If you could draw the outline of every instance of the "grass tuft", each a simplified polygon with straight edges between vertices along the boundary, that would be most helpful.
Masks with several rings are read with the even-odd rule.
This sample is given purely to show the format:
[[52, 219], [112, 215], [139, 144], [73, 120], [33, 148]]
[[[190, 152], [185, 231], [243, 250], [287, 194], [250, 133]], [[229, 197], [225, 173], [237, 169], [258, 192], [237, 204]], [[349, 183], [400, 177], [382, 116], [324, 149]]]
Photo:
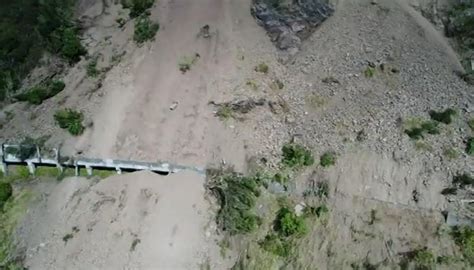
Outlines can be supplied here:
[[372, 78], [375, 74], [375, 68], [369, 67], [367, 67], [364, 71], [364, 73], [365, 77], [370, 78]]
[[181, 58], [178, 64], [179, 69], [183, 74], [190, 70], [193, 65], [197, 62], [200, 57], [201, 56], [197, 53], [196, 53], [192, 56], [185, 56]]
[[98, 76], [100, 72], [97, 68], [97, 58], [92, 58], [88, 64], [87, 63], [86, 70], [87, 76], [92, 77], [96, 77]]
[[269, 70], [269, 66], [265, 63], [261, 63], [259, 64], [255, 67], [255, 71], [262, 73], [267, 74]]

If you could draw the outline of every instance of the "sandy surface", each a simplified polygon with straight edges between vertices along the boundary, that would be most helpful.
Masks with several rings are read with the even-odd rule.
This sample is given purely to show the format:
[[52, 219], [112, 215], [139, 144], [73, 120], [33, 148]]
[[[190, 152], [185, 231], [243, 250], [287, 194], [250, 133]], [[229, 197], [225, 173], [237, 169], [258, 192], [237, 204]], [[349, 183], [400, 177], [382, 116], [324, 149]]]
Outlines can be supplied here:
[[[159, 1], [157, 6], [153, 11], [161, 26], [154, 43], [149, 47], [143, 48], [130, 57], [132, 64], [126, 74], [110, 74], [103, 87], [108, 91], [103, 106], [95, 114], [95, 127], [86, 144], [90, 141], [90, 146], [85, 145], [77, 147], [88, 147], [87, 154], [94, 156], [117, 156], [124, 158], [147, 160], [164, 160], [201, 166], [224, 159], [241, 168], [246, 158], [243, 147], [246, 137], [231, 131], [213, 115], [213, 108], [208, 105], [208, 101], [218, 99], [226, 88], [230, 88], [235, 81], [241, 79], [236, 65], [239, 49], [252, 48], [261, 40], [266, 38], [265, 33], [255, 23], [248, 10], [250, 1], [233, 1], [211, 0], [194, 1], [190, 0], [174, 1]], [[189, 72], [183, 74], [178, 68], [178, 62], [185, 56], [192, 56], [197, 52], [201, 57]], [[201, 27], [206, 24], [210, 26], [211, 37], [207, 39], [197, 37]], [[175, 102], [179, 103], [175, 110], [170, 110], [170, 106]], [[117, 86], [117, 81], [123, 82]]]
[[[93, 185], [90, 180], [74, 178], [66, 179], [57, 185], [44, 183], [42, 191], [27, 215], [28, 222], [21, 229], [22, 234], [28, 239], [25, 265], [30, 269], [195, 269], [211, 255], [219, 252], [209, 244], [213, 239], [209, 223], [208, 203], [204, 199], [203, 176], [188, 172], [178, 173], [166, 177], [146, 172], [111, 177]], [[62, 239], [68, 234], [73, 236], [66, 242]]]

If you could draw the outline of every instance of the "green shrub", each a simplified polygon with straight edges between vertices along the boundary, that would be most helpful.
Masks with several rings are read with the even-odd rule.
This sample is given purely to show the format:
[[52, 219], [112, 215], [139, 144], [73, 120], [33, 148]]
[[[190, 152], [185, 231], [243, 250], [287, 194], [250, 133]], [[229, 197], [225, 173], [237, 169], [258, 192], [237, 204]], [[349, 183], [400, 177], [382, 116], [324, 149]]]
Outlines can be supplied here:
[[467, 227], [455, 227], [451, 233], [456, 243], [461, 249], [463, 253], [464, 257], [464, 258], [471, 266], [474, 265], [474, 230], [466, 226]]
[[10, 183], [2, 182], [0, 182], [0, 211], [2, 211], [4, 203], [12, 196], [13, 192], [13, 191], [12, 187]]
[[141, 15], [154, 5], [155, 0], [122, 0], [121, 2], [123, 7], [125, 8], [129, 8], [130, 10], [130, 17], [133, 18], [137, 17]]
[[296, 213], [285, 207], [283, 207], [278, 211], [274, 226], [276, 232], [285, 237], [293, 236], [300, 237], [307, 233], [307, 229], [306, 225], [302, 216], [297, 216]]
[[291, 247], [289, 243], [277, 235], [272, 233], [266, 236], [264, 240], [263, 240], [259, 243], [262, 248], [266, 251], [281, 257], [286, 257], [289, 255]]
[[69, 133], [75, 136], [80, 135], [82, 134], [85, 128], [82, 124], [83, 118], [83, 114], [80, 112], [75, 111], [71, 109], [63, 109], [65, 110], [60, 110], [55, 113], [54, 117], [58, 125], [63, 129], [68, 129]]
[[457, 175], [453, 177], [453, 184], [460, 186], [462, 188], [469, 185], [474, 185], [474, 178], [470, 175], [466, 173], [462, 173], [464, 174]]
[[142, 44], [147, 41], [152, 40], [154, 40], [154, 38], [159, 29], [159, 24], [151, 21], [148, 16], [147, 16], [141, 15], [143, 16], [138, 17], [135, 23], [134, 37], [134, 41], [138, 44]]
[[320, 159], [320, 165], [324, 167], [328, 167], [334, 165], [336, 161], [336, 157], [334, 153], [330, 152], [327, 152], [323, 154]]
[[227, 172], [216, 170], [208, 170], [208, 181], [207, 186], [216, 196], [220, 204], [220, 209], [217, 214], [217, 223], [220, 228], [232, 235], [251, 232], [259, 226], [260, 222], [260, 218], [254, 213], [254, 209], [257, 198], [260, 194], [259, 190], [262, 180], [259, 176], [252, 177], [248, 177], [232, 172]]
[[310, 166], [310, 165], [314, 164], [314, 159], [310, 151], [303, 146], [295, 143], [288, 143], [283, 146], [282, 149], [283, 156], [282, 163], [287, 166], [291, 168], [296, 167]]
[[457, 114], [456, 111], [450, 108], [446, 109], [446, 110], [439, 112], [433, 110], [429, 111], [429, 114], [432, 119], [439, 122], [446, 124], [450, 124], [452, 121], [452, 117], [456, 115]]
[[435, 256], [428, 250], [426, 249], [422, 249], [424, 250], [419, 250], [415, 251], [414, 260], [415, 263], [417, 268], [415, 269], [432, 269], [432, 268], [436, 262]]
[[65, 88], [65, 84], [63, 81], [59, 80], [52, 80], [47, 84], [49, 87], [49, 91], [52, 97], [59, 93]]
[[365, 77], [370, 78], [374, 76], [375, 74], [375, 68], [369, 67], [367, 67], [364, 71], [364, 73]]
[[42, 84], [35, 86], [24, 93], [20, 94], [14, 97], [19, 101], [26, 101], [31, 104], [37, 105], [41, 104], [44, 100], [48, 99], [56, 95], [64, 89], [65, 85], [63, 81], [57, 80], [50, 80]]
[[414, 140], [422, 139], [423, 137], [423, 129], [421, 128], [412, 128], [410, 129], [406, 129], [405, 132], [411, 139], [416, 139]]
[[424, 138], [424, 133], [429, 133], [427, 134], [435, 135], [440, 133], [438, 123], [434, 121], [417, 121], [412, 123], [411, 123], [409, 128], [405, 129], [405, 133], [412, 139], [418, 140]]
[[258, 64], [255, 68], [255, 71], [262, 73], [267, 74], [269, 70], [269, 66], [268, 65], [264, 63], [262, 63]]
[[466, 153], [469, 155], [474, 155], [474, 137], [469, 137], [471, 138], [468, 138], [466, 146]]
[[63, 30], [62, 35], [62, 44], [60, 52], [63, 57], [69, 60], [69, 62], [76, 62], [80, 60], [80, 56], [85, 55], [87, 52], [85, 48], [82, 45], [78, 36], [76, 32], [77, 32], [74, 28], [70, 27]]

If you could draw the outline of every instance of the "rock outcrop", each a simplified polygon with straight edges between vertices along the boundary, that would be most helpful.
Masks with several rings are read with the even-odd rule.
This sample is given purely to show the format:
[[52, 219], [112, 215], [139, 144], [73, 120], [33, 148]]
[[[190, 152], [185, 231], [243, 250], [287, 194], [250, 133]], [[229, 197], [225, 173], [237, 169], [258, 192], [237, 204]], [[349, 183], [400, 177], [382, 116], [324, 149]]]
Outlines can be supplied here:
[[320, 24], [333, 14], [334, 10], [325, 0], [294, 0], [290, 1], [274, 0], [254, 0], [251, 9], [252, 14], [260, 25], [264, 27], [271, 39], [280, 50], [286, 51], [292, 54], [296, 53], [299, 49], [303, 40], [307, 38]]

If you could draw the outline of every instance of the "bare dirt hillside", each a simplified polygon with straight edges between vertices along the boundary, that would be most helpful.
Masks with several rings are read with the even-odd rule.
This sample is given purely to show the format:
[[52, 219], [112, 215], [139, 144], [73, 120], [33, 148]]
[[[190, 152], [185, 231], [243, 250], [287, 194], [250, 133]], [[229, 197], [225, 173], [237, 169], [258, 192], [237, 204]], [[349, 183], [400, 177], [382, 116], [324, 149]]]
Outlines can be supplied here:
[[[26, 217], [28, 221], [19, 230], [25, 240], [26, 254], [25, 266], [29, 269], [195, 269], [201, 264], [210, 263], [210, 256], [219, 259], [219, 250], [215, 248], [212, 225], [210, 221], [209, 203], [204, 199], [204, 177], [195, 173], [184, 172], [165, 177], [146, 172], [120, 176], [115, 176], [99, 182], [78, 178], [67, 178], [59, 184], [52, 182], [41, 183], [36, 190], [37, 196]], [[218, 262], [213, 260], [213, 265]]]
[[[215, 230], [214, 213], [204, 194], [204, 176], [186, 172], [165, 177], [143, 172], [112, 177], [99, 182], [78, 178], [39, 184], [35, 202], [19, 230], [18, 241], [26, 251], [26, 265], [33, 269], [197, 269], [201, 266], [227, 270], [237, 260], [244, 269], [360, 269], [374, 266], [383, 269], [399, 269], [401, 260], [416, 250], [430, 250], [437, 256], [461, 256], [462, 250], [444, 230], [446, 211], [453, 211], [453, 203], [461, 199], [472, 200], [472, 193], [444, 197], [440, 192], [451, 185], [453, 177], [462, 173], [474, 173], [474, 160], [465, 151], [467, 138], [474, 135], [466, 121], [474, 117], [474, 89], [457, 76], [462, 68], [446, 38], [414, 8], [413, 1], [367, 0], [331, 0], [336, 10], [302, 45], [298, 54], [283, 64], [281, 55], [250, 13], [251, 0], [161, 0], [151, 10], [151, 17], [161, 24], [154, 41], [138, 48], [133, 42], [133, 21], [128, 21], [121, 30], [114, 21], [125, 14], [121, 6], [110, 1], [84, 2], [80, 9], [90, 24], [83, 36], [91, 54], [99, 55], [99, 64], [108, 69], [99, 80], [85, 76], [86, 58], [64, 75], [67, 87], [63, 92], [38, 106], [15, 103], [4, 109], [10, 113], [0, 138], [12, 140], [21, 135], [52, 135], [46, 144], [61, 145], [66, 153], [94, 157], [154, 161], [161, 160], [194, 167], [225, 163], [244, 173], [255, 164], [269, 171], [278, 169], [283, 144], [294, 141], [307, 147], [316, 159], [316, 164], [297, 172], [286, 189], [268, 190], [269, 196], [285, 196], [297, 203], [321, 202], [329, 208], [328, 219], [308, 224], [308, 234], [296, 242], [297, 257], [290, 261], [264, 253], [259, 244], [271, 224], [247, 238], [235, 240], [231, 256], [222, 259], [217, 242], [222, 236]], [[55, 126], [52, 115], [57, 107], [73, 107], [86, 113], [87, 130], [81, 137], [73, 138]], [[418, 140], [410, 139], [405, 132], [409, 124], [430, 120], [429, 111], [452, 108], [458, 111], [451, 124], [439, 124], [439, 134], [427, 134]], [[247, 110], [232, 109], [217, 118], [215, 103], [265, 100]], [[327, 197], [308, 200], [303, 194], [322, 181], [328, 184]], [[325, 168], [319, 165], [319, 156], [330, 151], [337, 158], [333, 167]], [[185, 57], [199, 56], [188, 72], [181, 72], [178, 65]], [[275, 214], [259, 200], [258, 213], [269, 220]], [[256, 72], [255, 67], [263, 62], [268, 66], [268, 72]], [[210, 37], [199, 35], [203, 25], [209, 25]], [[119, 63], [111, 61], [121, 54]]]

